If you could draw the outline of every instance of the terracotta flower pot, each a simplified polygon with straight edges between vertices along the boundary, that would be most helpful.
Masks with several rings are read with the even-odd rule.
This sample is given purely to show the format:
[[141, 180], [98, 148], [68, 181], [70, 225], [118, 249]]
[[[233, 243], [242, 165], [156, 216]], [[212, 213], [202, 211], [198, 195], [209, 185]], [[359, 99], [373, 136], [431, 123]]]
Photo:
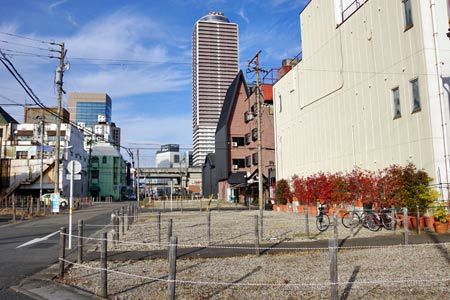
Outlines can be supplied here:
[[428, 228], [434, 228], [434, 224], [435, 220], [433, 216], [429, 217], [424, 217], [425, 225]]
[[434, 225], [436, 233], [447, 233], [448, 231], [449, 224], [448, 222], [444, 223], [443, 223], [436, 221], [435, 221]]
[[276, 204], [275, 203], [272, 207], [272, 208], [274, 211], [278, 211], [278, 205]]
[[[417, 217], [415, 216], [411, 216], [411, 224], [413, 229], [417, 229], [418, 227], [417, 221]], [[421, 231], [422, 230], [423, 230], [425, 226], [425, 222], [424, 217], [420, 217], [419, 223]]]

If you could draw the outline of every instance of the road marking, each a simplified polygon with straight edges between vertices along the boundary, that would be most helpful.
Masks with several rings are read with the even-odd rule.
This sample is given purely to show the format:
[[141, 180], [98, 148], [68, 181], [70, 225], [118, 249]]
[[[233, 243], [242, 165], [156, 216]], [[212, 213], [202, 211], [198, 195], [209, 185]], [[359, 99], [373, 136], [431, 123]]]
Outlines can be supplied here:
[[56, 232], [50, 234], [44, 237], [40, 238], [36, 238], [21, 245], [17, 247], [16, 248], [16, 249], [19, 248], [26, 246], [43, 241], [44, 241], [57, 234], [61, 232], [60, 231], [56, 231]]

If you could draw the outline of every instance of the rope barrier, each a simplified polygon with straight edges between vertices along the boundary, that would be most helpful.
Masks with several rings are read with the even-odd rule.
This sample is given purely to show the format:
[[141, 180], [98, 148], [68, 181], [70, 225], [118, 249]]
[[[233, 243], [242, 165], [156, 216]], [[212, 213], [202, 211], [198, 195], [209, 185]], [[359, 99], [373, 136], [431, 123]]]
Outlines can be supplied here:
[[[84, 268], [99, 271], [106, 271], [108, 272], [135, 278], [150, 280], [164, 282], [173, 282], [185, 284], [204, 285], [219, 285], [253, 287], [325, 287], [329, 287], [330, 283], [329, 282], [319, 283], [258, 283], [224, 282], [203, 281], [183, 280], [178, 279], [176, 280], [170, 280], [154, 277], [139, 275], [106, 268], [94, 267], [69, 261], [61, 258], [59, 259], [78, 268]], [[351, 281], [352, 285], [380, 285], [385, 284], [392, 285], [390, 284], [421, 283], [441, 283], [450, 281], [450, 277], [446, 278], [436, 279], [418, 279], [394, 280], [384, 281], [380, 280], [368, 281]], [[348, 285], [348, 282], [337, 282], [337, 285], [343, 286]]]
[[[423, 244], [410, 244], [404, 245], [404, 244], [380, 246], [376, 245], [372, 246], [340, 246], [334, 248], [343, 250], [348, 249], [377, 249], [402, 248], [408, 248], [423, 247], [432, 246], [434, 247], [438, 244], [434, 243], [425, 243]], [[200, 248], [223, 249], [232, 249], [251, 250], [255, 250], [255, 247], [245, 246], [208, 245], [206, 244], [177, 244], [178, 247], [183, 248]], [[328, 247], [262, 247], [260, 245], [259, 250], [291, 250], [302, 251], [323, 250], [327, 250], [330, 248]], [[129, 241], [116, 241], [107, 239], [108, 242], [112, 242], [120, 244], [128, 245], [151, 246], [156, 246], [167, 247], [171, 245], [167, 242], [155, 243], [149, 243]], [[81, 237], [82, 238], [88, 240], [102, 241], [103, 239], [98, 238], [86, 237]], [[440, 243], [437, 245], [450, 245], [450, 242], [446, 242], [444, 243]], [[80, 238], [80, 237], [72, 234], [72, 238]], [[64, 235], [68, 236], [68, 233], [64, 233]]]

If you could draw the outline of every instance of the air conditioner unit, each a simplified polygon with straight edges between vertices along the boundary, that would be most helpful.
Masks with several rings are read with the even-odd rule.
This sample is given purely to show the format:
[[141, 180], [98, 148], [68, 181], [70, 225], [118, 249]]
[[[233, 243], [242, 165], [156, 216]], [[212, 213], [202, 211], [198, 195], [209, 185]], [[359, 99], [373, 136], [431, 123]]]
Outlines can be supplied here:
[[237, 142], [232, 142], [231, 145], [232, 143], [232, 147], [237, 147], [238, 146]]
[[238, 165], [232, 165], [232, 169], [235, 170], [239, 169], [238, 168]]
[[248, 121], [250, 121], [254, 119], [254, 116], [252, 112], [251, 111], [247, 111], [249, 112], [246, 112], [245, 116], [246, 116], [245, 120]]

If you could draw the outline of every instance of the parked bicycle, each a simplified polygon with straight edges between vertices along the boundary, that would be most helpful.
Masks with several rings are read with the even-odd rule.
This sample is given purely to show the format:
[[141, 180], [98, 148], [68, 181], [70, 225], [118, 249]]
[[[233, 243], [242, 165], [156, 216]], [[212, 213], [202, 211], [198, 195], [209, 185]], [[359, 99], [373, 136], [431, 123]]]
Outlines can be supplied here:
[[330, 220], [327, 214], [326, 213], [326, 205], [324, 204], [320, 204], [318, 208], [319, 213], [316, 217], [316, 225], [318, 229], [318, 230], [322, 232], [327, 230], [330, 224]]
[[371, 211], [367, 212], [363, 221], [363, 226], [365, 223], [365, 225], [369, 230], [374, 231], [378, 231], [384, 228], [387, 230], [392, 230], [395, 228], [396, 224], [396, 219], [392, 217], [391, 212], [391, 210], [386, 208], [382, 208], [380, 214], [375, 213], [377, 212]]
[[359, 212], [357, 211], [347, 211], [342, 217], [341, 221], [344, 227], [349, 228], [352, 226], [355, 227], [359, 226], [359, 225], [361, 222], [361, 216]]

